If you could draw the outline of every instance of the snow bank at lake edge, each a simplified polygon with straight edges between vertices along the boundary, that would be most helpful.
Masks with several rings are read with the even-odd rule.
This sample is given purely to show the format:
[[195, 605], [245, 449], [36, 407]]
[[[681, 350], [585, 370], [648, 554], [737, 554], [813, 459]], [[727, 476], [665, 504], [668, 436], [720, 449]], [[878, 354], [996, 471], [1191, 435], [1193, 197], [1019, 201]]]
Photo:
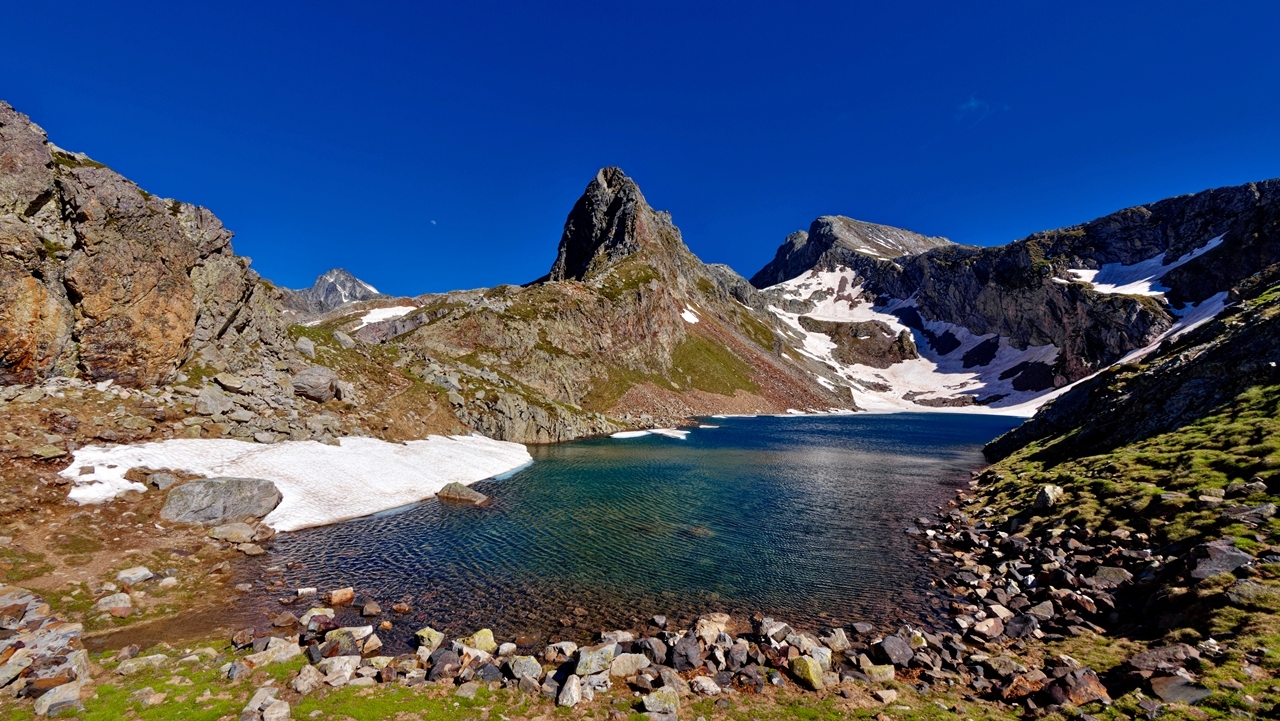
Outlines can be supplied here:
[[[274, 482], [284, 500], [263, 522], [281, 532], [341, 522], [429, 499], [451, 481], [466, 484], [511, 473], [533, 462], [525, 445], [476, 436], [439, 436], [398, 444], [362, 437], [344, 437], [338, 447], [311, 441], [293, 441], [274, 444], [256, 444], [226, 439], [178, 439], [134, 445], [88, 446], [75, 451], [73, 463], [59, 474], [76, 484], [68, 498], [82, 504], [103, 503], [129, 490], [146, 491], [141, 485], [124, 479], [124, 474], [132, 467], [177, 470], [209, 477], [226, 476], [260, 478]], [[92, 466], [94, 472], [80, 476], [80, 468]]]

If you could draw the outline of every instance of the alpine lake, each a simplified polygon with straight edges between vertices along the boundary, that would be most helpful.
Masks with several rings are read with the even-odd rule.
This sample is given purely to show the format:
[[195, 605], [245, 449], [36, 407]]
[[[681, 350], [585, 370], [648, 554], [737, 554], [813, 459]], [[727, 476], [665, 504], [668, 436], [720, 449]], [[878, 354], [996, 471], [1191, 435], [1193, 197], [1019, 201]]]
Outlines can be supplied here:
[[[478, 482], [472, 487], [491, 498], [483, 507], [445, 503], [435, 499], [379, 515], [276, 537], [272, 557], [284, 577], [246, 601], [265, 614], [279, 614], [295, 588], [329, 589], [349, 586], [383, 607], [378, 619], [360, 619], [357, 609], [339, 609], [338, 621], [350, 626], [390, 619], [395, 627], [378, 633], [391, 652], [410, 649], [413, 631], [428, 624], [454, 637], [490, 627], [500, 639], [585, 641], [601, 630], [639, 627], [657, 613], [682, 623], [709, 611], [768, 616], [811, 630], [861, 620], [889, 630], [907, 622], [929, 628], [945, 617], [947, 599], [931, 585], [936, 566], [919, 547], [924, 538], [905, 533], [918, 517], [934, 514], [984, 463], [980, 447], [1022, 420], [988, 415], [938, 413], [706, 419], [683, 440], [656, 435], [624, 439], [603, 438], [529, 448], [535, 462], [505, 478]], [[300, 616], [311, 600], [301, 598], [289, 608]], [[390, 610], [399, 601], [413, 608], [405, 614]]]

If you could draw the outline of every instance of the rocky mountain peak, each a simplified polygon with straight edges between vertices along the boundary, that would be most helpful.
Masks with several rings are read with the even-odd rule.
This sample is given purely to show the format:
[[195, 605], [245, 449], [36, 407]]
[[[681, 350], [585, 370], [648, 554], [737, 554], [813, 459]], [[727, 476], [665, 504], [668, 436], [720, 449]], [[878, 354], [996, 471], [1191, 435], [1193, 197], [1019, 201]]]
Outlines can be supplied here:
[[751, 283], [760, 289], [792, 279], [819, 266], [852, 266], [852, 254], [873, 260], [886, 260], [921, 253], [933, 248], [953, 244], [947, 238], [931, 237], [903, 229], [861, 221], [843, 216], [822, 216], [813, 221], [808, 232], [802, 230], [791, 233], [779, 248], [774, 259], [751, 278]]
[[662, 230], [670, 229], [678, 240], [678, 233], [671, 224], [669, 214], [655, 211], [649, 206], [636, 183], [618, 167], [609, 167], [599, 170], [568, 215], [555, 261], [547, 278], [552, 281], [584, 280], [622, 259], [635, 253], [646, 246], [657, 247], [662, 244]]
[[308, 314], [325, 313], [348, 303], [388, 297], [380, 293], [371, 285], [359, 279], [343, 268], [334, 268], [319, 276], [310, 288], [299, 290], [290, 290], [285, 293], [285, 304], [287, 308]]

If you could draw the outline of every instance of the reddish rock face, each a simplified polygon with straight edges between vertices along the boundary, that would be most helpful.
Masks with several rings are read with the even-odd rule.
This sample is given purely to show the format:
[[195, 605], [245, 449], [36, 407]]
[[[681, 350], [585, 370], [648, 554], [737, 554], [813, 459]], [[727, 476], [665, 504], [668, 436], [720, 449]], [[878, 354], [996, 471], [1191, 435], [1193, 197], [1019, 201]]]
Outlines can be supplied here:
[[[269, 293], [230, 248], [231, 233], [206, 209], [152, 196], [118, 174], [84, 156], [63, 151], [49, 143], [43, 131], [7, 104], [0, 103], [0, 383], [32, 382], [51, 375], [80, 375], [95, 380], [111, 379], [125, 385], [142, 386], [163, 382], [203, 344], [215, 343], [252, 325], [251, 337], [273, 336], [281, 326], [255, 294]], [[245, 305], [256, 306], [257, 312], [239, 313]]]

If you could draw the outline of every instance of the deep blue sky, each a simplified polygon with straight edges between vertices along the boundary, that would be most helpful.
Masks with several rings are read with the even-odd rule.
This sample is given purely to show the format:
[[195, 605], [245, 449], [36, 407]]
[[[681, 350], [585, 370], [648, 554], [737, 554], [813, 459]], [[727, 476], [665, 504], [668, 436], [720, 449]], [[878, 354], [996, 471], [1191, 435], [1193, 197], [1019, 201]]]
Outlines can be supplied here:
[[770, 258], [785, 235], [822, 214], [842, 214], [978, 244], [995, 244], [1165, 196], [1280, 176], [1280, 2], [866, 3], [404, 3], [114, 3], [65, 1], [7, 6], [0, 36], [6, 62], [0, 95], [43, 126], [55, 143], [105, 162], [151, 192], [208, 206], [237, 234], [235, 245], [268, 279], [299, 288], [333, 265], [345, 267], [387, 292], [406, 294], [532, 280], [550, 267], [566, 213], [599, 166], [618, 165], [636, 179], [654, 207], [670, 210], [691, 248], [708, 262], [726, 262], [748, 277]]

